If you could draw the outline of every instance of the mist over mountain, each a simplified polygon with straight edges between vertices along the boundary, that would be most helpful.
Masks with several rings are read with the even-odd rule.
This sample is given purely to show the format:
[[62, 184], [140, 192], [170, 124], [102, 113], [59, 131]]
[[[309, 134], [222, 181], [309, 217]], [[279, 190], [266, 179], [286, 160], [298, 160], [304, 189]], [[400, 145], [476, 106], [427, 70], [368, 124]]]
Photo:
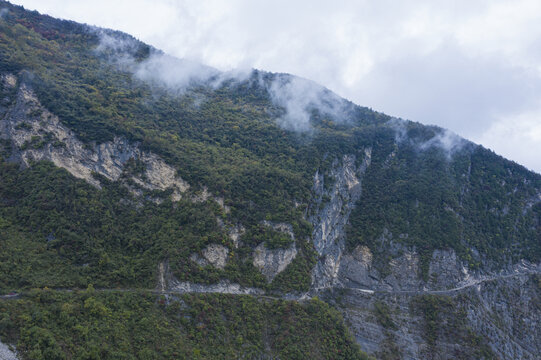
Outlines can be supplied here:
[[148, 358], [361, 359], [365, 358], [464, 359], [535, 359], [541, 351], [541, 176], [445, 129], [396, 118], [347, 101], [309, 79], [252, 69], [224, 72], [187, 60], [175, 58], [120, 32], [59, 20], [0, 1], [0, 293], [0, 343], [11, 356], [32, 359], [85, 358]]

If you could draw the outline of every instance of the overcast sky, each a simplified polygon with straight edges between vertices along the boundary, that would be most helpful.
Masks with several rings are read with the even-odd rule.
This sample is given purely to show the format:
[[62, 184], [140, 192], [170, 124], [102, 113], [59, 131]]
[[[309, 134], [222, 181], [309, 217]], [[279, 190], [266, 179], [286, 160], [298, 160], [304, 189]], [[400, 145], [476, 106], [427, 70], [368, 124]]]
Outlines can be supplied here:
[[442, 126], [541, 173], [541, 0], [490, 1], [478, 0], [416, 0], [329, 1], [309, 0], [192, 0], [12, 0], [12, 2], [54, 16], [124, 31], [172, 55], [196, 60], [223, 70], [252, 67], [273, 72], [286, 72], [314, 80], [358, 104], [399, 117]]

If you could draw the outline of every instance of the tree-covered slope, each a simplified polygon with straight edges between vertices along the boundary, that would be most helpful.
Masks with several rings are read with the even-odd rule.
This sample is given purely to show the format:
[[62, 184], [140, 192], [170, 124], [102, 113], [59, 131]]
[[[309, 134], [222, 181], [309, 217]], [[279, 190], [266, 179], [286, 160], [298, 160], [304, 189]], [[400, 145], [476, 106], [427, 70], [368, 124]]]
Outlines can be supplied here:
[[19, 299], [0, 303], [0, 334], [4, 341], [18, 342], [18, 353], [28, 359], [219, 359], [258, 358], [304, 359], [308, 356], [315, 359], [366, 359], [347, 331], [338, 312], [323, 302], [316, 299], [303, 304], [280, 300], [258, 299], [252, 297], [214, 294], [206, 295], [189, 295], [169, 297], [137, 292], [104, 292], [90, 288], [84, 291], [71, 293], [48, 290], [33, 290]]
[[[409, 234], [405, 243], [427, 250], [451, 246], [470, 260], [472, 247], [483, 256], [540, 259], [538, 195], [541, 181], [539, 176], [482, 148], [458, 139], [447, 139], [442, 130], [399, 121], [343, 101], [338, 102], [339, 111], [325, 111], [324, 101], [336, 101], [334, 95], [322, 90], [316, 102], [299, 103], [310, 117], [309, 130], [292, 131], [281, 121], [287, 114], [289, 104], [276, 101], [276, 91], [282, 91], [291, 97], [303, 95], [282, 85], [295, 81], [282, 75], [253, 72], [242, 77], [230, 77], [204, 69], [192, 71], [181, 63], [166, 67], [139, 66], [162, 56], [160, 52], [124, 34], [92, 28], [71, 22], [58, 20], [11, 6], [1, 22], [0, 69], [4, 72], [15, 73], [34, 88], [43, 106], [53, 113], [84, 142], [107, 142], [118, 136], [123, 136], [158, 154], [175, 167], [181, 177], [197, 188], [205, 186], [214, 194], [222, 196], [231, 209], [231, 217], [249, 226], [257, 225], [261, 220], [293, 223], [300, 239], [311, 233], [303, 218], [303, 211], [310, 202], [313, 176], [317, 170], [325, 173], [334, 159], [369, 146], [374, 149], [374, 158], [364, 181], [365, 190], [353, 215], [348, 243], [372, 244], [385, 227], [396, 234]], [[188, 80], [181, 84], [161, 82], [159, 77], [140, 76], [141, 69], [164, 71], [188, 71]], [[481, 260], [471, 258], [472, 266]], [[301, 88], [304, 93], [314, 90]]]
[[[213, 289], [304, 299], [323, 288], [345, 287], [340, 274], [349, 271], [344, 260], [352, 258], [354, 273], [361, 263], [377, 269], [382, 285], [403, 252], [419, 255], [419, 277], [428, 282], [435, 251], [452, 251], [469, 271], [494, 272], [523, 260], [538, 264], [541, 259], [541, 176], [440, 128], [397, 119], [354, 104], [309, 81], [292, 76], [255, 70], [245, 73], [226, 73], [168, 56], [126, 34], [56, 19], [0, 1], [0, 102], [0, 292], [46, 287], [56, 289], [137, 289], [142, 294], [108, 293], [33, 292], [14, 303], [0, 304], [10, 316], [3, 317], [0, 335], [18, 343], [28, 356], [44, 342], [54, 342], [67, 357], [90, 356], [81, 350], [98, 340], [87, 330], [96, 325], [91, 302], [110, 318], [95, 333], [111, 336], [108, 346], [116, 348], [127, 333], [110, 329], [133, 323], [131, 315], [121, 319], [121, 312], [148, 311], [150, 325], [163, 328], [165, 339], [180, 337], [183, 342], [153, 349], [133, 348], [125, 353], [138, 358], [145, 351], [189, 357], [199, 351], [203, 358], [254, 356], [268, 350], [263, 338], [273, 342], [269, 351], [282, 358], [301, 358], [310, 343], [319, 343], [321, 358], [349, 357], [359, 353], [338, 321], [339, 316], [320, 302], [303, 304], [232, 297], [187, 297], [163, 306], [163, 299], [148, 293], [157, 288], [186, 292]], [[238, 318], [229, 318], [228, 307], [256, 313], [246, 320], [255, 332], [236, 329]], [[212, 318], [195, 322], [194, 314], [182, 313], [187, 302], [189, 308], [217, 309]], [[280, 318], [290, 325], [283, 333], [267, 336]], [[60, 343], [75, 328], [86, 333]], [[292, 350], [285, 342], [301, 337], [300, 345]], [[47, 320], [65, 311], [66, 322]], [[45, 338], [42, 343], [31, 342], [34, 333]], [[27, 319], [32, 313], [41, 314], [37, 319]], [[324, 313], [312, 320], [312, 311]], [[297, 315], [302, 317], [298, 327], [294, 324]], [[332, 318], [331, 329], [323, 327]], [[305, 335], [306, 326], [315, 328]]]

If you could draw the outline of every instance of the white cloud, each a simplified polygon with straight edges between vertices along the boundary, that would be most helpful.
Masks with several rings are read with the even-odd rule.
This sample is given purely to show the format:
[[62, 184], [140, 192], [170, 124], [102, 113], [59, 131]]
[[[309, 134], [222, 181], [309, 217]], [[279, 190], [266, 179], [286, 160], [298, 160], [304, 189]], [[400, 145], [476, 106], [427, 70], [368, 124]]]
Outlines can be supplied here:
[[410, 54], [403, 50], [401, 57], [392, 58], [379, 62], [364, 79], [371, 87], [359, 87], [357, 95], [362, 103], [373, 104], [382, 110], [424, 123], [433, 124], [448, 128], [464, 136], [471, 138], [477, 137], [489, 128], [493, 122], [502, 118], [526, 111], [536, 104], [541, 92], [541, 80], [527, 68], [512, 66], [496, 57], [471, 57], [463, 52], [454, 42], [448, 41], [427, 54]]
[[297, 77], [283, 76], [279, 76], [268, 84], [264, 84], [268, 89], [272, 99], [273, 103], [284, 108], [285, 112], [278, 120], [278, 123], [285, 128], [290, 130], [306, 132], [310, 132], [312, 128], [310, 124], [310, 115], [312, 110], [316, 110], [325, 115], [330, 116], [333, 120], [340, 121], [348, 121], [346, 114], [347, 108], [347, 104], [340, 98], [333, 94], [323, 87], [311, 81]]
[[[532, 162], [531, 149], [541, 149], [541, 140], [537, 134], [541, 117], [537, 117], [537, 99], [541, 98], [541, 3], [537, 0], [490, 0], [468, 1], [418, 0], [394, 1], [344, 0], [340, 1], [304, 0], [293, 1], [231, 0], [226, 2], [215, 0], [93, 0], [17, 0], [13, 2], [56, 16], [125, 31], [172, 55], [203, 63], [224, 70], [239, 67], [254, 67], [270, 71], [290, 73], [314, 80], [361, 105], [367, 106], [398, 116], [449, 128], [460, 135], [468, 137], [540, 172], [541, 164]], [[504, 129], [513, 129], [514, 150], [510, 151], [509, 141], [499, 135], [505, 133]], [[527, 118], [529, 126], [513, 127], [517, 120]]]
[[538, 172], [541, 168], [540, 146], [541, 142], [541, 102], [531, 110], [508, 118], [498, 119], [481, 135], [473, 140], [486, 146], [493, 149], [498, 149], [500, 154], [508, 158], [513, 159], [530, 169]]

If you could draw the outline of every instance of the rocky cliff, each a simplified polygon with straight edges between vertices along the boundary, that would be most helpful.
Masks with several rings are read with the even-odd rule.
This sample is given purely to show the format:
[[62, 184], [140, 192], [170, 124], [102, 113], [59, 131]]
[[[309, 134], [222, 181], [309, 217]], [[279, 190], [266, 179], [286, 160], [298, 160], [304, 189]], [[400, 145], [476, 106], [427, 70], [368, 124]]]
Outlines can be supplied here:
[[[541, 176], [441, 129], [401, 120], [351, 104], [327, 90], [293, 76], [255, 71], [240, 80], [213, 74], [181, 86], [171, 79], [164, 83], [164, 54], [126, 35], [56, 20], [5, 4], [7, 10], [0, 21], [0, 157], [7, 186], [0, 185], [1, 270], [8, 275], [0, 279], [0, 287], [47, 287], [52, 278], [61, 289], [92, 284], [96, 280], [130, 294], [144, 278], [144, 291], [162, 295], [214, 293], [251, 296], [276, 302], [286, 314], [294, 303], [283, 299], [304, 303], [319, 298], [339, 309], [360, 347], [381, 359], [540, 359], [541, 347]], [[96, 303], [85, 305], [90, 316], [108, 313]], [[261, 326], [262, 333], [275, 331], [264, 324], [245, 324], [235, 316], [234, 325]], [[194, 333], [201, 333], [205, 324], [195, 317], [178, 321], [194, 321]], [[55, 170], [55, 187], [43, 183], [47, 172]], [[165, 62], [182, 75], [183, 61]], [[0, 356], [14, 356], [0, 342]], [[243, 337], [234, 339], [234, 349], [244, 347]], [[230, 300], [244, 310], [241, 296]], [[71, 188], [69, 195], [60, 197], [64, 185]], [[20, 178], [27, 183], [12, 191]], [[14, 322], [4, 316], [1, 325]], [[73, 309], [61, 307], [68, 317]], [[347, 331], [337, 337], [348, 340]], [[8, 334], [16, 341], [15, 329]]]
[[141, 195], [143, 190], [173, 190], [173, 198], [177, 200], [190, 186], [177, 175], [175, 170], [156, 155], [150, 152], [141, 151], [137, 145], [121, 138], [115, 138], [114, 141], [90, 145], [84, 144], [66, 127], [60, 123], [58, 118], [41, 105], [30, 86], [24, 83], [24, 76], [18, 77], [12, 74], [4, 74], [1, 79], [3, 83], [4, 96], [0, 124], [0, 138], [10, 141], [11, 149], [10, 160], [19, 162], [23, 166], [29, 166], [31, 162], [43, 160], [51, 161], [57, 166], [66, 169], [73, 175], [99, 187], [101, 182], [92, 173], [101, 175], [110, 180], [117, 181], [128, 167], [130, 160], [140, 162], [143, 167], [129, 176], [132, 191]]
[[[421, 276], [420, 255], [415, 249], [398, 242], [389, 230], [385, 229], [379, 238], [389, 257], [384, 267], [375, 265], [375, 256], [365, 244], [346, 250], [346, 229], [350, 215], [363, 192], [363, 177], [372, 162], [372, 149], [368, 147], [358, 152], [335, 159], [326, 173], [318, 172], [313, 177], [313, 199], [307, 209], [306, 216], [313, 226], [311, 241], [320, 258], [313, 269], [311, 291], [297, 296], [306, 299], [317, 295], [341, 309], [361, 348], [382, 358], [433, 359], [492, 357], [504, 359], [535, 359], [541, 351], [541, 304], [541, 266], [524, 261], [509, 265], [496, 272], [480, 269], [470, 270], [468, 264], [459, 258], [452, 248], [432, 251], [427, 278]], [[174, 201], [187, 194], [194, 202], [205, 201], [212, 197], [205, 188], [202, 193], [189, 194], [190, 185], [176, 174], [176, 170], [155, 154], [140, 150], [138, 144], [117, 137], [114, 141], [89, 146], [83, 143], [38, 101], [32, 90], [22, 79], [6, 73], [2, 77], [4, 92], [0, 123], [1, 137], [9, 142], [9, 159], [26, 167], [39, 160], [48, 160], [99, 188], [99, 174], [110, 180], [123, 182], [136, 195], [143, 196], [145, 190], [170, 190]], [[297, 252], [293, 230], [290, 224], [263, 221], [263, 225], [285, 234], [293, 241], [289, 248], [269, 250], [263, 242], [253, 249], [253, 264], [270, 282], [294, 260]], [[262, 295], [265, 290], [247, 287], [228, 281], [207, 285], [179, 281], [172, 277], [166, 263], [159, 265], [160, 291], [200, 293], [211, 292]], [[200, 266], [213, 266], [222, 270], [226, 265], [230, 249], [218, 244], [211, 244], [199, 253], [193, 253], [190, 259]], [[245, 230], [242, 225], [227, 224], [218, 219], [236, 246]], [[222, 199], [216, 198], [217, 203], [227, 211]], [[530, 208], [540, 201], [537, 197], [531, 200]]]
[[[345, 227], [351, 208], [362, 192], [362, 176], [370, 162], [370, 149], [366, 149], [358, 169], [353, 156], [345, 156], [341, 164], [336, 160], [331, 171], [332, 185], [325, 191], [322, 174], [317, 173], [314, 179], [315, 207], [321, 209], [311, 218], [314, 225], [313, 242], [321, 257], [313, 272], [312, 295], [317, 295], [341, 309], [361, 348], [383, 359], [452, 359], [461, 358], [538, 359], [541, 352], [541, 265], [522, 260], [504, 267], [498, 271], [470, 270], [467, 263], [460, 259], [452, 249], [432, 251], [427, 278], [423, 278], [420, 267], [420, 253], [393, 240], [393, 235], [385, 228], [381, 236], [389, 257], [383, 268], [374, 266], [374, 253], [366, 246], [360, 245], [349, 251], [344, 247]], [[322, 196], [327, 193], [328, 202], [322, 206]], [[487, 269], [493, 268], [494, 264], [486, 264]]]
[[18, 358], [16, 353], [13, 348], [12, 348], [5, 344], [1, 342], [0, 343], [0, 360], [17, 360]]

